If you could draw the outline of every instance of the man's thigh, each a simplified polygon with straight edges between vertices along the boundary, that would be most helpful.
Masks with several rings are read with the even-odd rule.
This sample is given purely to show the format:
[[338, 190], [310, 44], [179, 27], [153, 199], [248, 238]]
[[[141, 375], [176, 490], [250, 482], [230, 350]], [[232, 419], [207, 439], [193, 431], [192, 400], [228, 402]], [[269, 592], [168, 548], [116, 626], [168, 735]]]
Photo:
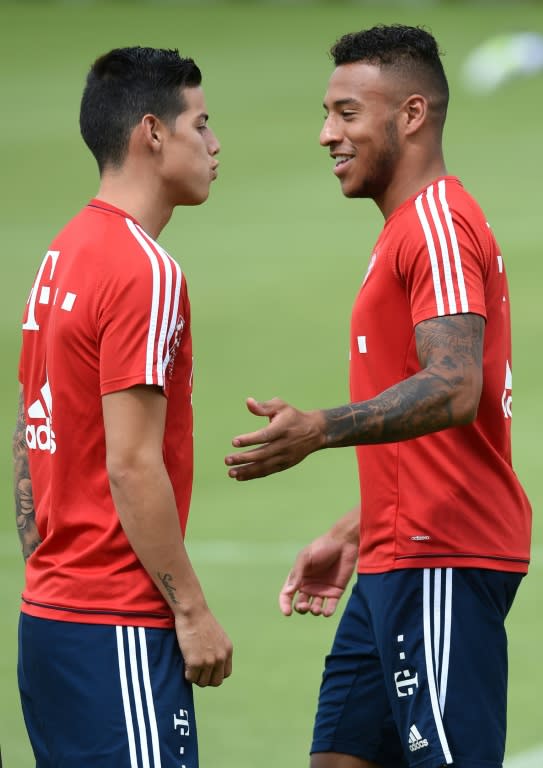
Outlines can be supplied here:
[[22, 615], [20, 623], [19, 658], [18, 672], [24, 718], [39, 768], [84, 768], [99, 765], [105, 768], [133, 768], [140, 765], [159, 766], [163, 768], [198, 768], [198, 754], [192, 690], [184, 679], [183, 662], [174, 631], [121, 626], [91, 625], [45, 620]]
[[520, 575], [473, 569], [407, 569], [391, 573], [360, 576], [339, 627], [334, 646], [326, 664], [317, 717], [313, 751], [345, 752], [390, 768], [408, 766], [430, 768], [453, 765], [457, 768], [501, 768], [505, 743], [507, 669], [507, 652], [504, 620], [521, 579]]
[[320, 768], [343, 768], [344, 762], [348, 766], [375, 764], [384, 768], [407, 768], [408, 764], [404, 758], [401, 744], [384, 682], [384, 675], [367, 602], [360, 591], [360, 577], [354, 587], [338, 626], [332, 649], [326, 660], [321, 686], [311, 748], [312, 759], [311, 764]]

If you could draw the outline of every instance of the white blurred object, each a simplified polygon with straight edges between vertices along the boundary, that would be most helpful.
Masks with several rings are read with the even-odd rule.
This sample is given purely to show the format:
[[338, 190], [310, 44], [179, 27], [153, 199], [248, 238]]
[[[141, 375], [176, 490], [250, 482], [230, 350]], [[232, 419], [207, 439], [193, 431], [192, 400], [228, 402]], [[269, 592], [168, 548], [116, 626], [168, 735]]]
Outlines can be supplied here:
[[530, 32], [502, 35], [487, 40], [471, 52], [465, 61], [462, 74], [466, 86], [472, 91], [491, 91], [502, 85], [505, 81], [517, 76], [535, 74], [543, 69], [543, 35]]

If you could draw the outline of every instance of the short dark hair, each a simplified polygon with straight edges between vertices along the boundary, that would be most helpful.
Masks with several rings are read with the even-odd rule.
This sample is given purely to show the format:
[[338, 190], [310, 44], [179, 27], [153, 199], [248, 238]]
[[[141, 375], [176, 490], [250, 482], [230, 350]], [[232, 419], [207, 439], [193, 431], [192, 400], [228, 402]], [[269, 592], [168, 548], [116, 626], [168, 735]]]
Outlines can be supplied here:
[[92, 66], [88, 74], [80, 108], [80, 128], [82, 137], [97, 161], [100, 173], [109, 165], [119, 167], [125, 158], [132, 130], [146, 113], [151, 113], [167, 122], [173, 121], [185, 108], [181, 88], [200, 86], [202, 78], [199, 68], [191, 58], [182, 58], [177, 49], [160, 49], [136, 46], [115, 49], [99, 57]]
[[358, 62], [364, 62], [397, 71], [405, 77], [409, 77], [432, 90], [437, 108], [445, 115], [449, 96], [448, 84], [440, 56], [440, 50], [434, 37], [423, 28], [400, 25], [378, 25], [369, 29], [344, 35], [332, 46], [330, 53], [336, 66]]

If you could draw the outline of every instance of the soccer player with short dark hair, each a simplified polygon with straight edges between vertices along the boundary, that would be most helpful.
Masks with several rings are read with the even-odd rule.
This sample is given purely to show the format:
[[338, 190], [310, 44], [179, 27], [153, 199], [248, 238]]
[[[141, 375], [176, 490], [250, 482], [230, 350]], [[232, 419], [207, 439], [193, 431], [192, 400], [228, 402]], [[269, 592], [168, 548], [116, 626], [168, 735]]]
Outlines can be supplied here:
[[232, 440], [242, 451], [226, 456], [230, 476], [242, 481], [285, 470], [318, 449], [356, 445], [361, 489], [361, 504], [299, 554], [279, 596], [282, 613], [332, 614], [357, 564], [358, 576], [325, 665], [311, 751], [311, 768], [502, 768], [506, 727], [507, 653], [504, 621], [529, 562], [531, 508], [511, 463], [511, 339], [509, 297], [503, 256], [483, 212], [457, 179], [446, 171], [441, 138], [448, 102], [448, 88], [435, 39], [422, 28], [383, 26], [344, 36], [331, 48], [335, 65], [324, 100], [326, 116], [320, 143], [329, 150], [344, 196], [373, 199], [386, 219], [352, 310], [350, 349], [351, 404], [327, 410], [299, 411], [278, 398], [264, 403], [248, 400], [249, 411], [270, 420], [264, 428]]
[[196, 768], [199, 763], [191, 684], [218, 686], [231, 672], [232, 644], [210, 611], [184, 546], [193, 475], [192, 418], [192, 354], [190, 308], [186, 279], [181, 267], [156, 241], [176, 207], [203, 204], [217, 174], [219, 143], [209, 125], [199, 67], [173, 50], [135, 47], [116, 49], [97, 59], [89, 72], [80, 109], [81, 134], [99, 164], [100, 182], [97, 196], [60, 231], [45, 253], [24, 312], [20, 375], [21, 388], [14, 451], [16, 517], [26, 568], [20, 628], [18, 676], [24, 715], [38, 768], [66, 765], [119, 768], [183, 766]]

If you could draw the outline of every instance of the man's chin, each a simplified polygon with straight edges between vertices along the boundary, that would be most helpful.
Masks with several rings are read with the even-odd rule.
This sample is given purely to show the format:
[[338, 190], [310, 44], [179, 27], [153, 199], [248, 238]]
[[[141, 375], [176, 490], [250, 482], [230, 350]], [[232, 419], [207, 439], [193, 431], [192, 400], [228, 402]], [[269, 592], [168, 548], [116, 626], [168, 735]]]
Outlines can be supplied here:
[[189, 196], [186, 196], [178, 201], [176, 205], [189, 207], [190, 206], [197, 206], [202, 204], [206, 202], [208, 198], [210, 193], [210, 188], [200, 193], [195, 193]]

